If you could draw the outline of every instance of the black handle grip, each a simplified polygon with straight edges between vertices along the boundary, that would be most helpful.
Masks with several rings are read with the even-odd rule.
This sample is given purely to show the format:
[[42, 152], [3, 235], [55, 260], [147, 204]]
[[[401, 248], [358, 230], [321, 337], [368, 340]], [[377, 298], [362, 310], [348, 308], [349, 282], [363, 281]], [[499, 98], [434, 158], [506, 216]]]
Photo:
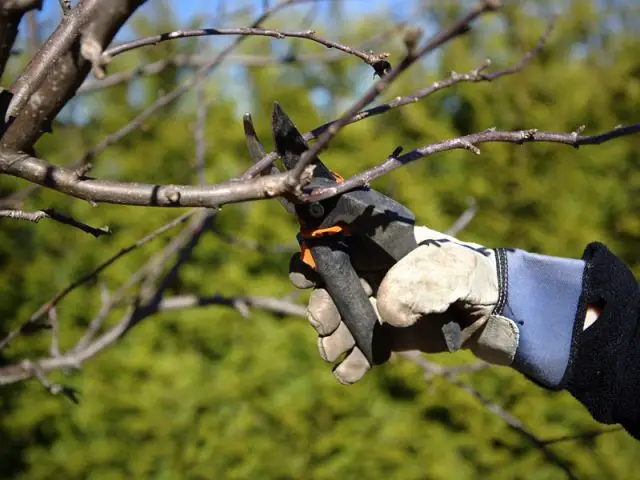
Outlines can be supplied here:
[[371, 365], [382, 363], [387, 360], [390, 354], [390, 348], [388, 340], [382, 331], [374, 310], [356, 272], [351, 263], [347, 245], [341, 237], [334, 235], [307, 240], [318, 273], [324, 281], [324, 285], [337, 307], [344, 322], [354, 338], [356, 345], [360, 349]]

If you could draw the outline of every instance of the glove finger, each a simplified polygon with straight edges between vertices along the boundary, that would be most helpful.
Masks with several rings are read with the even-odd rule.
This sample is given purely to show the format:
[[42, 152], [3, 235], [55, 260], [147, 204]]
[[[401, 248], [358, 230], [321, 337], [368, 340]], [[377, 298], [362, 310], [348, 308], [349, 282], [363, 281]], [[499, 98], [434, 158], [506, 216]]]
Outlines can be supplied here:
[[345, 323], [340, 322], [339, 326], [328, 336], [318, 338], [318, 347], [320, 355], [326, 362], [334, 362], [346, 352], [353, 348], [355, 344], [354, 338], [348, 329]]
[[312, 288], [322, 283], [320, 278], [316, 271], [314, 270], [308, 265], [302, 261], [298, 252], [291, 257], [289, 267], [289, 280], [296, 288], [303, 289], [307, 289]]
[[360, 350], [356, 346], [349, 354], [346, 359], [334, 368], [333, 373], [340, 383], [345, 384], [352, 384], [360, 380], [370, 368], [370, 364]]
[[324, 337], [332, 334], [339, 326], [341, 322], [341, 318], [338, 310], [328, 292], [322, 288], [316, 288], [311, 294], [307, 309], [307, 316], [310, 323], [319, 335]]

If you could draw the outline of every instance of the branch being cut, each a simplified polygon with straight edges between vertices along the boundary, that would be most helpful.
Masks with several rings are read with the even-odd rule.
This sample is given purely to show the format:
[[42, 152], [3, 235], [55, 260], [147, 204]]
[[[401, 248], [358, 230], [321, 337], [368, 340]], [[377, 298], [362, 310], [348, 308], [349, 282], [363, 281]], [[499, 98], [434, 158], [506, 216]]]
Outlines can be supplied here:
[[427, 157], [437, 153], [458, 149], [468, 150], [479, 155], [480, 151], [478, 144], [495, 142], [519, 144], [535, 142], [555, 143], [567, 145], [577, 148], [587, 145], [597, 145], [613, 139], [632, 134], [640, 133], [640, 122], [627, 126], [620, 126], [600, 134], [583, 136], [579, 134], [583, 127], [571, 133], [551, 132], [540, 131], [535, 129], [512, 131], [498, 131], [492, 128], [482, 132], [468, 135], [428, 145], [399, 156], [390, 156], [382, 163], [350, 178], [335, 186], [317, 188], [304, 197], [304, 201], [316, 201], [328, 198], [353, 189], [366, 186], [373, 180], [398, 168], [421, 158]]
[[166, 185], [131, 183], [92, 179], [78, 175], [78, 171], [55, 166], [44, 160], [24, 154], [0, 150], [0, 172], [15, 176], [68, 195], [94, 203], [110, 203], [143, 206], [178, 207], [205, 207], [214, 208], [223, 204], [276, 197], [288, 193], [293, 193], [309, 182], [312, 169], [308, 169], [301, 179], [303, 183], [294, 187], [286, 173], [242, 181], [231, 181], [217, 185]]

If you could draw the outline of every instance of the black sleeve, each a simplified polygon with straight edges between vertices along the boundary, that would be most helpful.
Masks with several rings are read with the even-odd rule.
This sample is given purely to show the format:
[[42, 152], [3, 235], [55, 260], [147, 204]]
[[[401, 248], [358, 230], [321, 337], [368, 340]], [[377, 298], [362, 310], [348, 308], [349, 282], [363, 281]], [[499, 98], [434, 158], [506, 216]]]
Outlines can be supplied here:
[[[640, 439], [640, 287], [629, 268], [600, 243], [593, 243], [587, 246], [583, 256], [586, 266], [573, 335], [569, 366], [563, 380], [564, 386], [572, 395], [585, 405], [594, 418], [603, 423], [620, 423], [635, 439]], [[597, 305], [602, 308], [602, 312], [595, 323], [583, 332], [583, 326], [587, 305]]]

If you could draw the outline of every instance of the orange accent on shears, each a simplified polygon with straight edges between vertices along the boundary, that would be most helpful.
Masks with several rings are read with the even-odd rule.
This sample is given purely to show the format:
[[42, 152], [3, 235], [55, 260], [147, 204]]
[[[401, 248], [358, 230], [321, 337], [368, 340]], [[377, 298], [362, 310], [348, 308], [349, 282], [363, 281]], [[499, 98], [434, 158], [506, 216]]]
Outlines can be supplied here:
[[344, 178], [340, 175], [333, 171], [331, 171], [332, 175], [334, 176], [337, 183], [342, 183], [344, 182]]
[[[300, 233], [303, 239], [308, 238], [315, 238], [329, 235], [344, 234], [349, 235], [348, 227], [341, 225], [336, 225], [329, 227], [315, 229], [305, 228], [301, 223]], [[316, 265], [310, 250], [306, 243], [304, 240], [300, 243], [300, 257], [302, 261], [313, 269], [315, 269]], [[344, 183], [344, 178], [338, 174], [332, 171], [332, 173], [337, 183]]]
[[[349, 235], [349, 231], [346, 226], [338, 225], [317, 229], [311, 229], [301, 228], [300, 232], [303, 239], [308, 238], [315, 238], [332, 235], [341, 234]], [[313, 269], [315, 269], [316, 265], [310, 250], [305, 241], [303, 240], [300, 244], [301, 253], [299, 254], [302, 261]]]

